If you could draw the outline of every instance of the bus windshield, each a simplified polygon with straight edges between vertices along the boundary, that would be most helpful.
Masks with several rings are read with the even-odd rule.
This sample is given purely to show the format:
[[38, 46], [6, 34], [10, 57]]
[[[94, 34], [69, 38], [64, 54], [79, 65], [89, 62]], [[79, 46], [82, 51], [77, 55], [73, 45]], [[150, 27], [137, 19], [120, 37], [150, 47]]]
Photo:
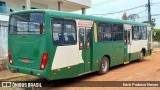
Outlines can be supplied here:
[[44, 18], [43, 13], [21, 13], [19, 14], [15, 14], [11, 15], [9, 23], [9, 34], [44, 34], [44, 25], [45, 27], [44, 22]]

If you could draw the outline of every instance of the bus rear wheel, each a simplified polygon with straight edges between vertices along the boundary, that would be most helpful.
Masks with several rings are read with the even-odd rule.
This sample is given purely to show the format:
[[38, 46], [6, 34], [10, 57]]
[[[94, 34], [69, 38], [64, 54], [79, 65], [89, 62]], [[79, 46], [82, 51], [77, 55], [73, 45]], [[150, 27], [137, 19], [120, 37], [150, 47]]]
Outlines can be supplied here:
[[101, 61], [100, 66], [98, 73], [99, 74], [101, 75], [107, 73], [107, 72], [109, 69], [109, 59], [107, 57], [103, 57]]
[[144, 52], [142, 50], [140, 53], [140, 57], [138, 61], [141, 62], [144, 60]]

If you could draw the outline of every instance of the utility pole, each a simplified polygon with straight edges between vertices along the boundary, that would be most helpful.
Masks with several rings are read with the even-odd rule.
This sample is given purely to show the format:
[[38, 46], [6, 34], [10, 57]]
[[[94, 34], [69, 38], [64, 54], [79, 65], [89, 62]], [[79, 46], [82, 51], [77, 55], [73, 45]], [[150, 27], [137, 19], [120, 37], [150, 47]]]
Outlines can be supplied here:
[[148, 0], [148, 6], [147, 4], [148, 8], [148, 22], [151, 23], [152, 22], [151, 17], [151, 9], [150, 0]]

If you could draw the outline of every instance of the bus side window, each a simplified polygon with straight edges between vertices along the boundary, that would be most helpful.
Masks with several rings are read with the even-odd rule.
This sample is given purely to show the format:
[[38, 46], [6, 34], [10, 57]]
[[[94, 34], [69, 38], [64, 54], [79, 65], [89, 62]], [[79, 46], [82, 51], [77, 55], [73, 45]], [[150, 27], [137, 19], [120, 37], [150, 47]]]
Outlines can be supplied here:
[[134, 40], [138, 40], [138, 33], [139, 29], [138, 26], [134, 26], [132, 32], [133, 30], [132, 34], [133, 33], [132, 37], [133, 35], [132, 39]]
[[139, 26], [134, 26], [133, 31], [133, 38], [132, 36], [133, 40], [141, 40], [143, 36], [142, 37], [143, 27]]
[[76, 24], [74, 20], [57, 19], [56, 17], [56, 19], [54, 18], [52, 22], [52, 28], [53, 26], [52, 30], [53, 28], [52, 32], [53, 31], [52, 37], [53, 35], [53, 43], [56, 45], [64, 45], [62, 46], [67, 45], [75, 45], [76, 43], [76, 39], [77, 41], [76, 36]]
[[115, 41], [123, 40], [123, 25], [113, 24], [112, 33], [112, 40]]
[[142, 33], [143, 27], [139, 26], [139, 33], [138, 31], [139, 35], [139, 40], [143, 39], [142, 38]]
[[53, 19], [52, 23], [52, 27], [53, 31], [52, 29], [53, 33], [52, 35], [53, 37], [53, 41], [55, 45], [63, 45], [64, 43], [63, 29], [63, 25], [62, 27], [63, 23], [63, 19]]
[[108, 23], [99, 23], [98, 26], [98, 34], [97, 32], [98, 36], [98, 42], [106, 42], [111, 41], [111, 31], [112, 25]]
[[98, 27], [98, 40], [99, 42], [103, 42], [103, 27], [99, 26]]
[[67, 44], [72, 45], [76, 44], [76, 24], [74, 20], [64, 20], [64, 32], [65, 40], [64, 44]]
[[105, 31], [104, 38], [105, 41], [111, 41], [111, 31], [112, 25], [111, 24], [107, 24], [105, 27]]
[[142, 32], [142, 40], [146, 40], [147, 38], [147, 28], [145, 27], [143, 27]]

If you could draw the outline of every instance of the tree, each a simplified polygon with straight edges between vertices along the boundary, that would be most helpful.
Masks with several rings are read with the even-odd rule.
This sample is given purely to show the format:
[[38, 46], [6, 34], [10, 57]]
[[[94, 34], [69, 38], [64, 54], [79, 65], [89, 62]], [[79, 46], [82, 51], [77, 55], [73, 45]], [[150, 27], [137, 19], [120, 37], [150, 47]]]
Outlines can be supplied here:
[[155, 29], [154, 31], [153, 29], [153, 34], [156, 33], [156, 35], [151, 35], [153, 36], [153, 40], [154, 42], [158, 42], [160, 45], [160, 29]]
[[[152, 22], [150, 23], [153, 28], [156, 24], [157, 23]], [[149, 21], [145, 21], [142, 23], [149, 23]]]
[[127, 20], [127, 15], [125, 11], [122, 17], [122, 20]]
[[122, 17], [122, 20], [131, 20], [135, 21], [137, 17], [138, 19], [139, 17], [140, 16], [136, 14], [132, 14], [128, 16], [127, 17], [127, 13], [125, 11]]
[[[135, 21], [138, 17], [139, 19], [139, 15], [135, 14], [130, 14], [132, 15], [127, 16], [127, 13], [125, 11], [122, 17], [123, 20], [132, 20]], [[153, 22], [150, 23], [151, 25], [153, 27], [157, 24]], [[144, 23], [149, 23], [148, 21], [143, 21], [145, 22], [141, 22]]]
[[131, 20], [135, 21], [137, 17], [138, 19], [139, 17], [140, 16], [136, 14], [132, 14], [128, 16], [127, 19], [127, 20]]

